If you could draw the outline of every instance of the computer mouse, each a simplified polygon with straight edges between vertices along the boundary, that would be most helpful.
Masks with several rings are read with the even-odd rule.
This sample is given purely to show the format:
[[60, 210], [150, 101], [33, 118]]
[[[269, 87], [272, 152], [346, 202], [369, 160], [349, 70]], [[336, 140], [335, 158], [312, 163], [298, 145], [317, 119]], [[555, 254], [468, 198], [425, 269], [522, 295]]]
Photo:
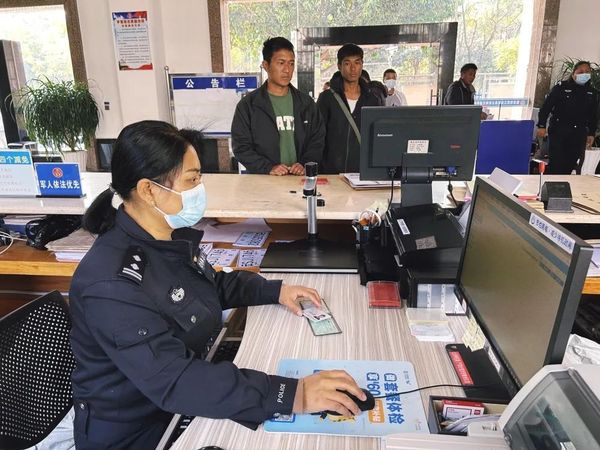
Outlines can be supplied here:
[[199, 449], [197, 450], [224, 450], [220, 447], [218, 446], [214, 446], [212, 445], [210, 446], [206, 446], [202, 447]]
[[[345, 394], [353, 400], [357, 405], [361, 411], [366, 411], [374, 409], [375, 405], [375, 399], [373, 395], [369, 391], [365, 389], [360, 389], [366, 394], [366, 400], [362, 401], [352, 394], [344, 390], [338, 390]], [[335, 411], [324, 411], [319, 414], [323, 417], [329, 415], [340, 416], [341, 414]]]

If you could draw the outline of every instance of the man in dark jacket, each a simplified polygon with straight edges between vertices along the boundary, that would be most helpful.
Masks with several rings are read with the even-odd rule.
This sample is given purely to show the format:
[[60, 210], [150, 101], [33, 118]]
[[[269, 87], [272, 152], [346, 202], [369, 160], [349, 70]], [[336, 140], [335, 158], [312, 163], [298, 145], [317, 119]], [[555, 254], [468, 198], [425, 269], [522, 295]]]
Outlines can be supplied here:
[[359, 139], [361, 123], [361, 110], [363, 106], [383, 106], [381, 99], [373, 93], [368, 83], [361, 77], [363, 64], [363, 50], [355, 44], [346, 44], [339, 49], [337, 55], [339, 71], [334, 74], [330, 82], [330, 89], [321, 93], [318, 99], [317, 104], [326, 126], [327, 133], [322, 165], [318, 172], [327, 174], [347, 172], [358, 172], [360, 159], [360, 143]]
[[[599, 94], [591, 85], [591, 64], [586, 61], [580, 61], [574, 65], [571, 77], [556, 84], [547, 96], [539, 113], [537, 136], [541, 138], [548, 136], [549, 152], [549, 164], [547, 174], [571, 174], [574, 169], [580, 170], [576, 162], [580, 158], [582, 164], [586, 147], [590, 147], [593, 143], [597, 127]], [[550, 115], [549, 132], [545, 129]]]
[[467, 63], [461, 67], [459, 80], [453, 82], [448, 88], [444, 101], [444, 105], [474, 105], [474, 99], [475, 89], [473, 85], [476, 75], [478, 69], [476, 65], [472, 63]]
[[263, 68], [267, 71], [268, 79], [260, 88], [245, 96], [237, 105], [232, 124], [232, 144], [235, 157], [252, 173], [278, 175], [303, 175], [305, 162], [321, 162], [325, 133], [325, 129], [316, 105], [312, 98], [293, 87], [290, 83], [294, 70], [295, 57], [293, 44], [283, 37], [275, 37], [263, 42]]

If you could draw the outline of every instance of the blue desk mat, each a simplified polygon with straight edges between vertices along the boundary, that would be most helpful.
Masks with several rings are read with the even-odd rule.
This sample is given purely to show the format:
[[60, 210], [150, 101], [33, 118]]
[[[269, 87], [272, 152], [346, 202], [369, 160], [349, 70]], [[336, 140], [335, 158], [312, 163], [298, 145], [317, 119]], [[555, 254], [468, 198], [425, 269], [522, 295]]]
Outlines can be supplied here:
[[[264, 429], [269, 432], [308, 433], [378, 437], [401, 432], [418, 432], [429, 433], [425, 413], [419, 391], [418, 392], [376, 400], [375, 410], [365, 412], [353, 418], [341, 418], [337, 416], [328, 416], [324, 418], [309, 414], [284, 416], [265, 422]], [[375, 397], [418, 388], [413, 366], [410, 362], [394, 361], [362, 361], [285, 359], [280, 361], [277, 372], [278, 375], [295, 378], [301, 378], [322, 370], [338, 369], [347, 371], [357, 382], [360, 387], [368, 389]]]

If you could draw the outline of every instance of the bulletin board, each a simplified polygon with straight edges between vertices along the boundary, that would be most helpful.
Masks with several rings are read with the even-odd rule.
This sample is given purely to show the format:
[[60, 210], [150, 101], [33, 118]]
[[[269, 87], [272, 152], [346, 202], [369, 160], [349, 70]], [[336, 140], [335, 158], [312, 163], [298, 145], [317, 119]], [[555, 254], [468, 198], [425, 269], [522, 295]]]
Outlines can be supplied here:
[[260, 86], [260, 74], [232, 74], [214, 73], [212, 74], [169, 74], [169, 84], [172, 121], [179, 128], [191, 128], [200, 130], [208, 137], [214, 137], [229, 136], [231, 132], [231, 124], [237, 103], [245, 95]]

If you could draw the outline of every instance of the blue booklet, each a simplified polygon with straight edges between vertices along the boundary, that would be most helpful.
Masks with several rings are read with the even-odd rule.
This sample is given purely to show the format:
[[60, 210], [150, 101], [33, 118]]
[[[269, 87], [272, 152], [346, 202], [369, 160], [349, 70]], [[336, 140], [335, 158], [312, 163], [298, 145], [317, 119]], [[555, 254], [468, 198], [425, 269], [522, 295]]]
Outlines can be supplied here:
[[[269, 432], [308, 433], [378, 437], [401, 432], [418, 432], [429, 433], [425, 413], [419, 391], [409, 394], [395, 395], [385, 398], [376, 398], [376, 405], [373, 410], [364, 412], [352, 418], [329, 415], [325, 417], [310, 414], [282, 416], [265, 422], [264, 429]], [[285, 359], [280, 361], [276, 374], [288, 377], [301, 378], [322, 370], [340, 369], [348, 372], [357, 382], [360, 387], [367, 389], [376, 397], [414, 389], [418, 387], [412, 363], [396, 361], [362, 361]]]

